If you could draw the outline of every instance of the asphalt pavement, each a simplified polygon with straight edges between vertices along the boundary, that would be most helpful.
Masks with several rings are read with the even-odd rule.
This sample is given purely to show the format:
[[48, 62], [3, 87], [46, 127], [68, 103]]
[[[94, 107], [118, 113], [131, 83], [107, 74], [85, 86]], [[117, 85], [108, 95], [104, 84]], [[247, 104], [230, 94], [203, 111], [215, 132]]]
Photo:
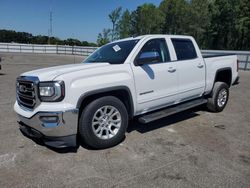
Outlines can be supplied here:
[[131, 121], [124, 141], [115, 147], [103, 150], [90, 150], [83, 145], [76, 149], [54, 150], [24, 136], [18, 129], [17, 117], [13, 109], [15, 98], [15, 79], [21, 73], [27, 71], [45, 67], [81, 62], [83, 57], [77, 56], [0, 53], [3, 60], [0, 74], [0, 187], [22, 187], [127, 187], [134, 188], [147, 187], [187, 187], [191, 188], [196, 187], [220, 187], [231, 188], [250, 187], [250, 71], [240, 71], [240, 84], [230, 89], [230, 98], [227, 106], [222, 113], [211, 113], [200, 107], [180, 113], [146, 125], [139, 123], [135, 120]]

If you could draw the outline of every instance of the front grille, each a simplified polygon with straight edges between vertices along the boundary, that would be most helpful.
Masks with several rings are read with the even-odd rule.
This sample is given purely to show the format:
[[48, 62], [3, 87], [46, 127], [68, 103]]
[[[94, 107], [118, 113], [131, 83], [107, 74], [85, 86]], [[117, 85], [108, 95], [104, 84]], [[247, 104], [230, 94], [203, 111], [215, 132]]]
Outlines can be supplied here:
[[17, 80], [16, 88], [17, 96], [17, 100], [19, 104], [20, 105], [25, 107], [29, 109], [32, 109], [36, 106], [37, 102], [37, 88], [38, 78], [34, 77], [19, 77]]

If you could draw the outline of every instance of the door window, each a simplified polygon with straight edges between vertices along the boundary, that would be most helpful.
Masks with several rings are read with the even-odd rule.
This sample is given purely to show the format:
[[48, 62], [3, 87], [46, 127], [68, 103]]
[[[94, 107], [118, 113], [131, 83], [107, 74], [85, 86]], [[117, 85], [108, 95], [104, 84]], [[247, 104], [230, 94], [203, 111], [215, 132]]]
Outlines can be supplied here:
[[178, 39], [174, 38], [176, 39], [171, 39], [172, 42], [175, 49], [175, 50], [177, 57], [178, 60], [185, 60], [197, 58], [197, 54], [194, 46], [192, 41], [188, 39]]
[[166, 62], [170, 61], [170, 57], [168, 49], [166, 43], [165, 39], [152, 39], [145, 43], [138, 55], [137, 58], [143, 53], [146, 52], [158, 53], [160, 57], [160, 61], [156, 63], [164, 62]]

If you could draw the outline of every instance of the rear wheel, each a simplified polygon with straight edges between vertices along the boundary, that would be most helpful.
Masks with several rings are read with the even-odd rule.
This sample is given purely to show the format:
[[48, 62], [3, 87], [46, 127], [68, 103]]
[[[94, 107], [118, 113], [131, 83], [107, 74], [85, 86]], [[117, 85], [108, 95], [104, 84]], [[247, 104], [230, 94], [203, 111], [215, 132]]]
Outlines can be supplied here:
[[95, 100], [86, 106], [81, 115], [79, 123], [79, 132], [82, 139], [87, 145], [93, 148], [100, 149], [111, 147], [121, 142], [125, 135], [128, 123], [128, 116], [126, 108], [122, 102], [118, 98], [111, 96], [107, 96]]
[[208, 110], [209, 110], [213, 112], [221, 112], [225, 107], [227, 103], [229, 96], [229, 87], [226, 83], [222, 82], [216, 82], [214, 85], [214, 87], [212, 93], [212, 97], [208, 98], [208, 102], [207, 105]]

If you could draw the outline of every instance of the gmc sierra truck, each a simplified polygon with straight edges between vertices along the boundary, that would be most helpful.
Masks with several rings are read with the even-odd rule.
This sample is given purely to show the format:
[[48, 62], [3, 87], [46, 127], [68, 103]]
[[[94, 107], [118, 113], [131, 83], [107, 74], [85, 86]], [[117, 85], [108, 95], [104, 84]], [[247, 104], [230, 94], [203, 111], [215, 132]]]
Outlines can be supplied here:
[[137, 116], [139, 122], [147, 123], [190, 108], [203, 104], [207, 105], [208, 111], [219, 112], [225, 108], [229, 97], [229, 88], [233, 85], [239, 83], [237, 55], [215, 56], [203, 57], [194, 39], [189, 36], [165, 35], [146, 35], [133, 38], [122, 39], [103, 46], [98, 49], [81, 63], [47, 68], [32, 71], [21, 74], [17, 79], [16, 86], [17, 99], [14, 108], [20, 119], [20, 130], [28, 136], [42, 139], [46, 145], [59, 148], [77, 146], [77, 139], [93, 148], [99, 149], [111, 147], [121, 142], [125, 135], [129, 120]]

